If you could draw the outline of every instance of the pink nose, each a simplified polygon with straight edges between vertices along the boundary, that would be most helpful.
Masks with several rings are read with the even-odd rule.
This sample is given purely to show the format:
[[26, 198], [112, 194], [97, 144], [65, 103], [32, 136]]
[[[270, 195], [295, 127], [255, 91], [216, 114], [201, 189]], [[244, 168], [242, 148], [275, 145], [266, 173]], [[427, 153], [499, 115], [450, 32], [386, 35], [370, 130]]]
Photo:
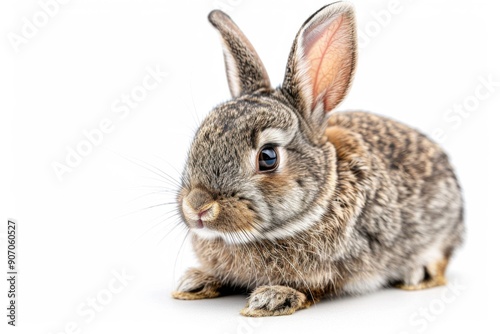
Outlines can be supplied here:
[[210, 221], [216, 219], [219, 212], [219, 206], [217, 202], [213, 201], [203, 206], [198, 212], [198, 218], [203, 221]]
[[220, 209], [218, 202], [214, 201], [213, 197], [207, 192], [203, 190], [199, 189], [193, 189], [188, 195], [183, 198], [182, 203], [182, 209], [185, 216], [188, 220], [194, 221], [198, 222], [198, 225], [202, 224], [206, 222], [212, 221], [216, 219], [219, 213]]
[[198, 214], [199, 218], [202, 219], [202, 217], [206, 214], [211, 210], [212, 206], [210, 206], [210, 207], [199, 211]]

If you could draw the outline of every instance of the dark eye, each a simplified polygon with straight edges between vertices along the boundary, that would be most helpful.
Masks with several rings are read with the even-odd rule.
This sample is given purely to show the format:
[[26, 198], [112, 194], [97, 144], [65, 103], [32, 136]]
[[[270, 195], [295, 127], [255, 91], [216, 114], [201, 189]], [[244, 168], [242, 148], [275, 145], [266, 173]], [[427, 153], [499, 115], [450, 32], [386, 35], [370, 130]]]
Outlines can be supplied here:
[[275, 170], [278, 166], [279, 159], [278, 158], [278, 154], [276, 148], [271, 146], [264, 146], [260, 151], [258, 155], [258, 167], [259, 171], [263, 172], [267, 172]]

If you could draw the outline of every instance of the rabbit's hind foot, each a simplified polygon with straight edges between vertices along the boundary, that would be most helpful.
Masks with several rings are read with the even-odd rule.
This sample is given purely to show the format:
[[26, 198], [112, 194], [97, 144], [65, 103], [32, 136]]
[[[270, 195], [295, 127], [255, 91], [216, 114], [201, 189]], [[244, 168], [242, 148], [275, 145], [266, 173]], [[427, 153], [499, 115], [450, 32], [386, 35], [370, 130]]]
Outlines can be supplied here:
[[[421, 268], [412, 273], [409, 278], [402, 283], [396, 284], [395, 287], [401, 289], [411, 291], [426, 289], [446, 285], [447, 281], [445, 277], [445, 272], [448, 264], [448, 260], [449, 259], [445, 258], [432, 264]], [[414, 279], [420, 276], [420, 279]]]

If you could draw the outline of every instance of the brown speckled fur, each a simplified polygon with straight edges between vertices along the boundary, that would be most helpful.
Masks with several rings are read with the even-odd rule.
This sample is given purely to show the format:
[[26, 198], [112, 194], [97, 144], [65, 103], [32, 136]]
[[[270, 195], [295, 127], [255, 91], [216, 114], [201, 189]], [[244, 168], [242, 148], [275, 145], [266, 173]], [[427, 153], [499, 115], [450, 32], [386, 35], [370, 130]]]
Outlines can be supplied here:
[[[270, 88], [265, 70], [252, 47], [226, 15], [219, 12], [210, 16], [213, 24], [220, 30], [226, 45], [238, 46], [226, 51], [226, 66], [240, 69], [236, 75], [228, 73], [233, 99], [218, 106], [208, 115], [197, 132], [189, 153], [179, 197], [180, 211], [192, 232], [192, 243], [201, 268], [188, 270], [174, 296], [179, 299], [211, 298], [219, 295], [219, 290], [228, 287], [253, 292], [241, 314], [248, 316], [286, 315], [307, 307], [325, 296], [362, 293], [391, 285], [410, 290], [446, 284], [444, 275], [449, 258], [463, 240], [464, 230], [461, 190], [447, 156], [439, 146], [417, 131], [394, 120], [364, 112], [339, 112], [330, 114], [320, 106], [338, 103], [338, 96], [329, 98], [328, 92], [317, 96], [308, 94], [307, 84], [297, 68], [303, 61], [294, 42], [283, 87], [274, 90]], [[340, 15], [340, 33], [345, 34], [338, 49], [342, 57], [350, 57], [335, 88], [343, 96], [349, 87], [355, 59], [354, 13], [349, 5], [335, 3], [320, 10], [307, 20], [297, 36], [307, 41], [308, 33], [335, 21]], [[277, 133], [288, 138], [281, 151], [286, 157], [274, 173], [258, 174], [253, 164], [261, 135], [268, 129], [279, 129]], [[204, 222], [204, 230], [196, 229], [196, 220], [181, 206], [187, 202], [195, 211], [217, 202], [217, 219]], [[265, 71], [252, 76], [252, 71]], [[248, 66], [249, 58], [257, 58]], [[232, 58], [237, 64], [227, 64]]]
[[[193, 246], [204, 268], [229, 283], [237, 282], [251, 290], [258, 286], [272, 283], [296, 287], [299, 291], [320, 290], [329, 293], [340, 291], [345, 278], [358, 274], [364, 275], [389, 268], [394, 271], [393, 281], [401, 280], [413, 257], [417, 255], [420, 249], [432, 243], [437, 235], [444, 234], [448, 237], [442, 244], [443, 255], [461, 242], [462, 220], [460, 208], [448, 209], [461, 203], [457, 183], [445, 154], [437, 146], [424, 136], [398, 123], [370, 114], [359, 112], [335, 113], [330, 120], [330, 124], [343, 130], [341, 143], [353, 147], [337, 157], [337, 171], [338, 175], [336, 195], [331, 204], [330, 216], [326, 218], [311, 231], [298, 237], [269, 242], [264, 241], [244, 245], [230, 245], [221, 240], [201, 240], [193, 235]], [[346, 229], [352, 216], [357, 198], [364, 198], [362, 214], [358, 218], [347, 240]], [[325, 261], [334, 254], [348, 252], [349, 258], [340, 257], [339, 261]], [[443, 181], [447, 185], [442, 190], [448, 194], [440, 193], [434, 186]], [[377, 138], [377, 133], [393, 133], [390, 137]], [[455, 198], [449, 198], [450, 193], [455, 193]], [[380, 155], [370, 153], [379, 151]], [[335, 138], [329, 140], [335, 143]]]

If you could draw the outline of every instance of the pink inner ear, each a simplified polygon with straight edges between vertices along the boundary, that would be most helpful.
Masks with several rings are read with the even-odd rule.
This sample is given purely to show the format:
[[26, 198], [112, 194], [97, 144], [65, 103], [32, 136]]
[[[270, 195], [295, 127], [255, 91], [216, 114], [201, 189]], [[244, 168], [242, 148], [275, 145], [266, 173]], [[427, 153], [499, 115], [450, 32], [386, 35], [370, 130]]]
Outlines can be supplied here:
[[[348, 84], [345, 79], [345, 74], [343, 68], [347, 66], [352, 66], [352, 48], [347, 37], [349, 36], [348, 25], [343, 15], [340, 15], [320, 24], [304, 34], [303, 44], [305, 55], [310, 67], [308, 73], [310, 79], [313, 102], [313, 109], [319, 102], [323, 102], [325, 111], [329, 111], [335, 107], [341, 100], [345, 92], [345, 88]], [[319, 97], [323, 100], [318, 101]]]

